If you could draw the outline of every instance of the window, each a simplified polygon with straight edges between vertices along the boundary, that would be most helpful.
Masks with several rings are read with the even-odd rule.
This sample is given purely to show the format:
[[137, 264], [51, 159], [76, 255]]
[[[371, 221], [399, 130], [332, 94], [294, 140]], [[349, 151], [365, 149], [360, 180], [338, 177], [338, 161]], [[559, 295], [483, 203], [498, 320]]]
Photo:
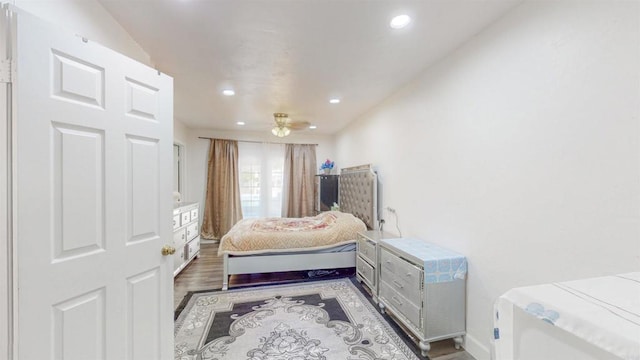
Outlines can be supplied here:
[[284, 156], [284, 145], [278, 144], [272, 144], [239, 142], [238, 158], [241, 204], [244, 218], [267, 217], [281, 217]]

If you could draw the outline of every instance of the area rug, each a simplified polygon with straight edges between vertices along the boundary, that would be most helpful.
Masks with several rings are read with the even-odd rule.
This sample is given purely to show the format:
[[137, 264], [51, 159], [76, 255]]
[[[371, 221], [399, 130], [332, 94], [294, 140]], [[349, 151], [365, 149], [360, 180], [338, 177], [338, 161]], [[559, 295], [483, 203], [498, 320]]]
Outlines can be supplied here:
[[221, 360], [226, 359], [269, 360], [398, 359], [419, 359], [395, 332], [377, 310], [349, 279], [337, 279], [293, 284], [197, 293], [193, 294], [175, 322], [175, 360]]

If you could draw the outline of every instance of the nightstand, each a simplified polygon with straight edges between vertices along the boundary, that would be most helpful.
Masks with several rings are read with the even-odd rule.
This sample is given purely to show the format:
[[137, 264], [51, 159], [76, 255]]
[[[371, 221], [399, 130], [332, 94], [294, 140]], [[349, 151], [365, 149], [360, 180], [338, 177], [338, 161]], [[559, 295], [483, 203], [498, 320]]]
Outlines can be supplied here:
[[457, 349], [461, 346], [466, 327], [465, 320], [466, 283], [467, 259], [462, 255], [419, 239], [412, 238], [383, 239], [379, 243], [379, 306], [382, 312], [389, 312], [395, 315], [393, 319], [399, 322], [410, 332], [420, 340], [419, 346], [423, 356], [427, 356], [431, 342], [444, 339], [453, 338]]
[[377, 230], [371, 230], [358, 233], [357, 244], [356, 271], [356, 277], [359, 282], [362, 283], [370, 290], [373, 301], [377, 303], [379, 274], [378, 273], [378, 259], [379, 255], [378, 244], [378, 240], [394, 238], [398, 237], [392, 234]]

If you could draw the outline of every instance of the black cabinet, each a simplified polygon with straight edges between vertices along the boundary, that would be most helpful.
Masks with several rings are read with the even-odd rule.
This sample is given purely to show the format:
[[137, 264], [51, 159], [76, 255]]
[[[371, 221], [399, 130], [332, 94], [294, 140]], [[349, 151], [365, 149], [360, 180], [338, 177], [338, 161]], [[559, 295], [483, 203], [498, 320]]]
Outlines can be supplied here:
[[316, 199], [315, 210], [317, 213], [330, 210], [334, 203], [339, 203], [338, 199], [339, 189], [339, 175], [316, 175]]

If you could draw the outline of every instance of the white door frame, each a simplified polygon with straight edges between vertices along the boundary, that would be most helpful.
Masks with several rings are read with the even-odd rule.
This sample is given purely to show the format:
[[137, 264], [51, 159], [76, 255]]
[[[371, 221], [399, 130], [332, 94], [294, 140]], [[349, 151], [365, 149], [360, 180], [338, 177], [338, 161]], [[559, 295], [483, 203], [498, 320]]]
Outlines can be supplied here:
[[[0, 358], [12, 359], [15, 345], [13, 341], [14, 330], [13, 321], [15, 310], [13, 305], [14, 295], [14, 275], [13, 232], [12, 227], [13, 223], [12, 214], [13, 209], [12, 196], [13, 163], [12, 158], [12, 117], [11, 80], [7, 76], [12, 77], [12, 68], [9, 64], [10, 73], [3, 72], [0, 81], [0, 265], [0, 290], [4, 295], [0, 297], [0, 324], [4, 324], [0, 328]], [[8, 46], [0, 47], [0, 60], [11, 59], [11, 29], [10, 12], [5, 4], [0, 10], [0, 39]], [[5, 61], [2, 65], [4, 72], [8, 69]]]

